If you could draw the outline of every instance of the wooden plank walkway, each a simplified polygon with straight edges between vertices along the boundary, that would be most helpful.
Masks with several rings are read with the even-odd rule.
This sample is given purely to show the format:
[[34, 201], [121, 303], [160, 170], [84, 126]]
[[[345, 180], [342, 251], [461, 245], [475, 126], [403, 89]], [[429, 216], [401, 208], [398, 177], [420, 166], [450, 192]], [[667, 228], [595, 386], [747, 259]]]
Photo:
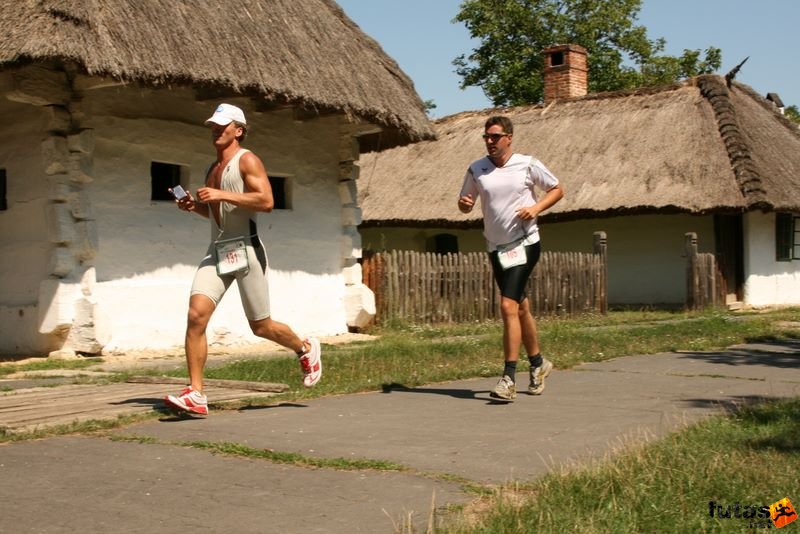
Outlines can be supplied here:
[[[40, 387], [0, 393], [0, 431], [18, 433], [78, 422], [114, 419], [121, 416], [165, 410], [163, 399], [166, 394], [177, 392], [176, 386], [161, 384], [131, 383], [116, 383], [104, 385], [66, 385], [55, 387]], [[205, 391], [213, 403], [274, 396], [275, 393], [206, 385]]]

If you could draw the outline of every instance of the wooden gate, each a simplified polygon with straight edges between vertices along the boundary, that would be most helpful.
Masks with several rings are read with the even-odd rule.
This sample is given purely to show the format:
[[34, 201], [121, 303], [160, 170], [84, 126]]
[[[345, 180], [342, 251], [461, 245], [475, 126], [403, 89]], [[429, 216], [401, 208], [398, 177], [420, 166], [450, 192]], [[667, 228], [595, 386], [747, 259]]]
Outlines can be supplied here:
[[712, 307], [722, 307], [726, 305], [727, 288], [725, 278], [720, 270], [714, 254], [708, 253], [698, 253], [697, 244], [697, 234], [693, 232], [685, 233], [685, 245], [687, 257], [687, 268], [686, 275], [687, 285], [686, 308], [692, 310], [700, 310]]

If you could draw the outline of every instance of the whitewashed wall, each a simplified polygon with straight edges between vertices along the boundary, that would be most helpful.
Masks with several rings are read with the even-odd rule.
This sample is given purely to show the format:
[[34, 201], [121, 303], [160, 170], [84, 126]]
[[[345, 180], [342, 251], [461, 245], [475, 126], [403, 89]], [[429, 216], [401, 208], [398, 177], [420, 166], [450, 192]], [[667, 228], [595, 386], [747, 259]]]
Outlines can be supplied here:
[[[608, 291], [610, 304], [660, 304], [679, 305], [684, 303], [686, 297], [684, 236], [686, 232], [697, 232], [699, 252], [714, 252], [713, 218], [709, 216], [669, 215], [644, 215], [580, 220], [572, 222], [545, 223], [540, 226], [543, 250], [592, 252], [594, 231], [607, 232], [609, 265]], [[480, 231], [418, 229], [369, 228], [362, 230], [365, 249], [397, 249], [423, 250], [427, 239], [439, 233], [451, 233], [458, 236], [460, 250], [464, 252], [485, 251], [485, 244]]]
[[[185, 98], [173, 104], [172, 113], [196, 119], [182, 122], [133, 116], [125, 119], [103, 114], [114, 109], [113, 103], [98, 99], [90, 111], [97, 138], [92, 198], [101, 234], [96, 266], [98, 279], [96, 293], [110, 319], [112, 336], [105, 351], [152, 347], [168, 347], [182, 344], [191, 282], [195, 267], [205, 253], [210, 240], [209, 220], [179, 211], [172, 202], [150, 202], [150, 162], [158, 161], [189, 166], [190, 172], [189, 189], [193, 191], [202, 185], [206, 168], [216, 158], [209, 130], [202, 122], [212, 114], [217, 102], [199, 104]], [[334, 117], [307, 122], [294, 121], [291, 109], [276, 113], [247, 112], [249, 133], [244, 145], [262, 158], [270, 174], [288, 177], [292, 209], [259, 214], [259, 233], [266, 247], [270, 266], [269, 280], [273, 319], [289, 324], [298, 334], [330, 335], [346, 332], [340, 241], [342, 230], [338, 185], [339, 121]], [[238, 289], [233, 285], [215, 313], [208, 332], [210, 343], [235, 344], [255, 341], [242, 311]], [[248, 102], [228, 99], [233, 103], [248, 109]]]
[[783, 305], [793, 305], [800, 304], [800, 260], [776, 262], [775, 233], [775, 213], [750, 212], [744, 215], [743, 227], [745, 239], [744, 256], [745, 277], [744, 298], [746, 304], [754, 306]]
[[[209, 130], [202, 122], [213, 113], [217, 100], [197, 103], [192, 92], [176, 89], [168, 94], [119, 86], [87, 91], [81, 105], [86, 117], [83, 126], [94, 129], [93, 181], [85, 187], [98, 231], [98, 250], [91, 264], [96, 281], [89, 287], [108, 338], [104, 352], [111, 353], [128, 349], [182, 347], [189, 293], [195, 267], [206, 251], [210, 238], [209, 221], [180, 211], [169, 201], [150, 201], [150, 164], [154, 161], [183, 165], [189, 169], [188, 186], [193, 191], [202, 184], [206, 168], [216, 158]], [[261, 113], [252, 110], [248, 100], [227, 100], [246, 109], [250, 133], [244, 145], [262, 158], [270, 174], [288, 178], [291, 209], [259, 214], [259, 231], [268, 253], [271, 303], [274, 319], [287, 323], [300, 335], [332, 335], [346, 332], [342, 243], [342, 207], [339, 190], [343, 120], [335, 115], [307, 121], [295, 120], [291, 108]], [[18, 119], [0, 124], [0, 168], [7, 169], [9, 208], [0, 215], [0, 353], [45, 352], [58, 348], [59, 336], [38, 334], [39, 317], [50, 302], [39, 302], [41, 281], [48, 277], [51, 246], [47, 238], [48, 186], [41, 162], [41, 143], [47, 120], [42, 108], [2, 100], [0, 112]], [[224, 298], [210, 325], [209, 342], [226, 344], [248, 343], [259, 339], [250, 333], [235, 284]], [[80, 280], [62, 280], [62, 292], [81, 295]]]
[[[47, 217], [48, 187], [41, 161], [42, 130], [47, 122], [46, 115], [42, 109], [1, 98], [0, 103], [0, 114], [9, 119], [0, 122], [0, 168], [6, 169], [8, 210], [0, 211], [0, 351], [10, 353], [34, 353], [52, 348], [57, 340], [38, 332], [38, 307], [40, 281], [47, 276], [51, 245], [48, 240], [48, 222]], [[0, 78], [0, 86], [8, 75], [4, 73]]]

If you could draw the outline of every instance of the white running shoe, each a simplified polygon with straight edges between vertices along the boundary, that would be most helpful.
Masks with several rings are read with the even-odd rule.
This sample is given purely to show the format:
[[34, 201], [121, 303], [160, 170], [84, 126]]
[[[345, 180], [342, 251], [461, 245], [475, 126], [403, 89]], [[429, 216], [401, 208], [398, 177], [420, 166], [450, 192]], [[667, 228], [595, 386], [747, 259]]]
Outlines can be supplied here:
[[206, 396], [195, 390], [191, 386], [187, 386], [177, 396], [173, 395], [166, 396], [164, 400], [167, 405], [181, 411], [203, 415], [208, 415], [208, 402]]
[[305, 387], [312, 387], [318, 383], [322, 375], [321, 349], [319, 340], [310, 336], [304, 341], [310, 345], [310, 350], [298, 358], [303, 372], [303, 383]]
[[507, 400], [513, 400], [516, 396], [516, 391], [514, 383], [509, 376], [503, 376], [499, 381], [492, 392], [490, 394], [491, 397]]
[[529, 394], [534, 395], [541, 395], [545, 387], [545, 378], [549, 375], [553, 368], [553, 364], [549, 360], [543, 359], [542, 366], [531, 368], [530, 373], [530, 384], [528, 390]]

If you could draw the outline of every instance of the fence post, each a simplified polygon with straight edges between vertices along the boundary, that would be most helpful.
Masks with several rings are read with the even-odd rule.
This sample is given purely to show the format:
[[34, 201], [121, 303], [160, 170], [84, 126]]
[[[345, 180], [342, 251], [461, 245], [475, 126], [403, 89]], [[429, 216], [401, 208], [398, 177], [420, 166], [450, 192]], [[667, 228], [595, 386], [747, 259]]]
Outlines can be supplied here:
[[596, 281], [595, 296], [595, 306], [599, 308], [600, 313], [605, 315], [608, 310], [608, 292], [607, 288], [608, 280], [607, 241], [607, 234], [603, 231], [597, 231], [593, 233], [593, 252], [600, 256], [601, 267], [598, 280]]
[[686, 274], [687, 286], [687, 300], [686, 304], [689, 309], [695, 309], [699, 306], [698, 297], [698, 293], [699, 283], [697, 269], [697, 234], [694, 232], [687, 232], [685, 235], [685, 249], [687, 257], [687, 270]]

